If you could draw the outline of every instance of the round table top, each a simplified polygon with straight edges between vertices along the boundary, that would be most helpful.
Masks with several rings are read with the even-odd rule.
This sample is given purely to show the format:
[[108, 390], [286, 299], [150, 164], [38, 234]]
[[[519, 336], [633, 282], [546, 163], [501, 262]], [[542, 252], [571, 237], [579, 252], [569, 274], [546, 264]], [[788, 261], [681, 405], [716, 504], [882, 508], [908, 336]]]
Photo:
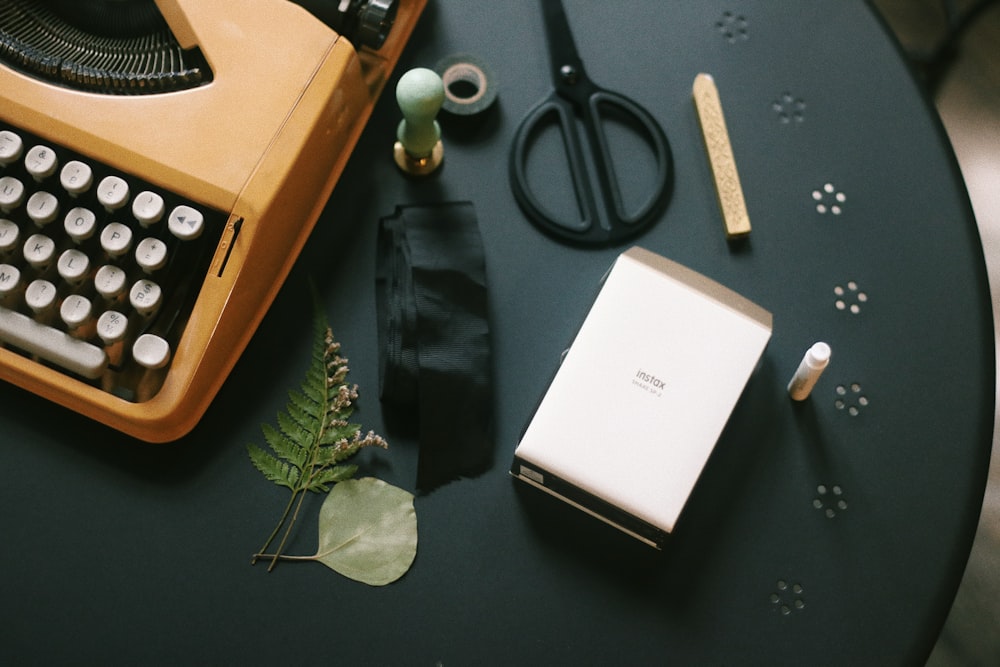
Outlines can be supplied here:
[[[927, 658], [949, 609], [971, 547], [984, 489], [994, 416], [994, 357], [989, 292], [975, 221], [947, 138], [885, 27], [865, 2], [757, 3], [632, 1], [614, 4], [564, 0], [575, 40], [591, 78], [648, 108], [669, 137], [675, 168], [672, 199], [655, 224], [628, 244], [578, 249], [532, 227], [512, 196], [507, 170], [510, 143], [520, 118], [550, 90], [547, 48], [538, 4], [431, 0], [315, 231], [268, 315], [202, 423], [179, 443], [146, 446], [11, 387], [0, 387], [0, 497], [5, 509], [0, 660], [8, 664], [70, 662], [114, 664], [254, 664], [326, 660], [347, 664], [916, 664]], [[389, 450], [359, 454], [361, 471], [414, 491], [417, 443], [386, 430], [378, 395], [374, 270], [377, 225], [395, 206], [472, 201], [486, 252], [495, 384], [495, 452], [491, 470], [416, 497], [420, 547], [412, 568], [401, 580], [380, 589], [350, 581], [315, 563], [281, 565], [272, 573], [248, 563], [288, 499], [253, 468], [244, 449], [284, 406], [310, 360], [313, 282], [361, 391], [356, 420], [390, 439]], [[633, 242], [706, 275], [773, 312], [774, 333], [671, 540], [658, 552], [512, 479], [507, 473], [516, 443], [614, 257]], [[478, 116], [439, 115], [445, 155], [442, 169], [423, 179], [402, 176], [391, 155], [400, 114], [391, 91], [403, 71], [467, 53], [489, 64], [498, 100]], [[718, 87], [754, 231], [742, 243], [727, 242], [692, 98], [691, 84], [699, 72], [711, 73]], [[819, 339], [832, 345], [833, 360], [807, 401], [791, 402], [785, 387], [806, 349]], [[318, 497], [309, 501], [290, 553], [314, 552]], [[628, 156], [621, 175], [641, 181], [644, 161]]]

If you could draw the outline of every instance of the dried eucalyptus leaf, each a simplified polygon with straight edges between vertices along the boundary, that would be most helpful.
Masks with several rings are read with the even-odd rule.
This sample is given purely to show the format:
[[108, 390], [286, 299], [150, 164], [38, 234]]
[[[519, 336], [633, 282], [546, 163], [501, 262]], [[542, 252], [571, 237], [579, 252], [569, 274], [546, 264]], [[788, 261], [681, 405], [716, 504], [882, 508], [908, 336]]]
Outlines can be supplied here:
[[330, 491], [320, 510], [319, 525], [319, 547], [315, 558], [340, 574], [373, 586], [381, 586], [397, 580], [409, 569], [416, 555], [417, 541], [417, 524], [412, 494], [376, 478], [368, 477], [339, 482]]

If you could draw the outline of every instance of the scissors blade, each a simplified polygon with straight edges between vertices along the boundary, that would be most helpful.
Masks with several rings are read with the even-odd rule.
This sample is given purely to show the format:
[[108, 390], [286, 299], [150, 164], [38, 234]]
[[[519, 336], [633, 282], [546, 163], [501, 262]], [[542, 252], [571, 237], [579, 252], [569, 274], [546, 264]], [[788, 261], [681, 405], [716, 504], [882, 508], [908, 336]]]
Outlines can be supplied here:
[[573, 84], [576, 78], [583, 75], [583, 68], [582, 61], [579, 56], [561, 0], [541, 0], [543, 15], [550, 53], [553, 80], [557, 87], [565, 83]]

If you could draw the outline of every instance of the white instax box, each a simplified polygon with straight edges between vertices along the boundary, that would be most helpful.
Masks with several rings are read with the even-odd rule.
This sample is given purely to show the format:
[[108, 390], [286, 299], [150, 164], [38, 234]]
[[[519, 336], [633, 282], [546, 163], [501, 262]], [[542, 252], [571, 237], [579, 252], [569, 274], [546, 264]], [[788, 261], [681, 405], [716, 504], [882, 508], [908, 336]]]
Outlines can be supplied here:
[[635, 246], [618, 257], [516, 449], [510, 473], [657, 548], [671, 532], [772, 333], [771, 314], [735, 292], [679, 264]]

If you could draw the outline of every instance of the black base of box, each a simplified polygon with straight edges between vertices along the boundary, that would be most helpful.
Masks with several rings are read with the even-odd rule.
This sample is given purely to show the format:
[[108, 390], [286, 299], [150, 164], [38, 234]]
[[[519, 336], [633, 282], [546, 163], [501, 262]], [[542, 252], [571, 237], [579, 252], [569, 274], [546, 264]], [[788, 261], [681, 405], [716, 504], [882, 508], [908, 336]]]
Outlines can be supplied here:
[[581, 510], [632, 537], [650, 546], [661, 549], [669, 536], [669, 533], [600, 498], [593, 495], [535, 465], [515, 456], [509, 472], [513, 477], [549, 494], [576, 508]]

